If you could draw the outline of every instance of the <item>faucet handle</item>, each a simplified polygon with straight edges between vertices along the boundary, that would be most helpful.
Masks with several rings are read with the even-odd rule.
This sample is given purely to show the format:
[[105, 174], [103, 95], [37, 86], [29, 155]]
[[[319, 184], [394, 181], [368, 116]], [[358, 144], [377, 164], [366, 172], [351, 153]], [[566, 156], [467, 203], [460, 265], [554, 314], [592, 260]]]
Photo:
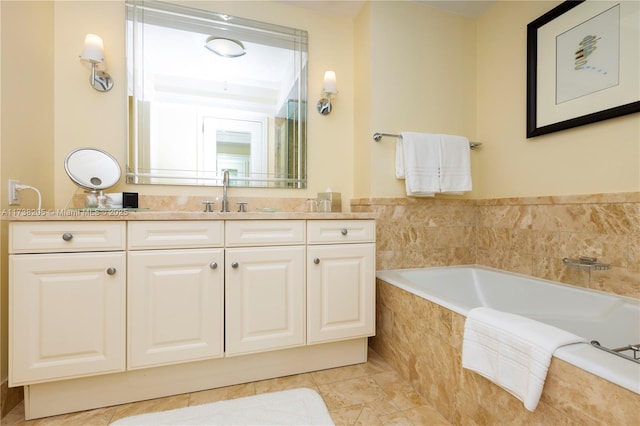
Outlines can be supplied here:
[[248, 203], [249, 202], [242, 201], [235, 203], [238, 204], [238, 212], [246, 212], [246, 206]]
[[204, 201], [201, 203], [205, 205], [204, 210], [204, 212], [213, 212], [213, 204], [216, 202], [212, 201]]

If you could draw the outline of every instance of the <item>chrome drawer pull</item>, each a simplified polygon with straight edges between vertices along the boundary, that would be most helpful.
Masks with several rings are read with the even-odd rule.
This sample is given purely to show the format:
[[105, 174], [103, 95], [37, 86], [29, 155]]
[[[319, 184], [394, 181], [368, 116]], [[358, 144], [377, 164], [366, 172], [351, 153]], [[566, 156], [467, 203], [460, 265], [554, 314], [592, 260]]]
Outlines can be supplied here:
[[341, 234], [344, 236], [346, 236], [348, 234], [348, 230], [346, 228], [342, 228], [341, 230]]
[[232, 262], [231, 266], [233, 267], [231, 268], [237, 269], [239, 267], [239, 263], [237, 262]]
[[115, 275], [117, 271], [115, 267], [108, 267], [106, 271], [107, 274], [110, 275]]
[[70, 233], [65, 233], [62, 235], [62, 239], [65, 241], [71, 241], [73, 237], [74, 236]]
[[211, 262], [209, 266], [210, 266], [211, 269], [217, 269], [218, 265], [215, 261], [213, 262]]
[[313, 259], [313, 263], [317, 265], [318, 264], [320, 263], [320, 259], [316, 257], [316, 258]]

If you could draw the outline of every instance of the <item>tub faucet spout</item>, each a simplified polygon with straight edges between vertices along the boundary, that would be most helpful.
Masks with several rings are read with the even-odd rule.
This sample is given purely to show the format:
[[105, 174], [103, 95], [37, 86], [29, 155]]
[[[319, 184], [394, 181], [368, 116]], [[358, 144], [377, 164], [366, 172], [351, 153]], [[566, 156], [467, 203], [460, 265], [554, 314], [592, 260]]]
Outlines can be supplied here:
[[223, 177], [222, 181], [223, 185], [223, 194], [222, 207], [221, 212], [229, 212], [228, 203], [228, 196], [229, 174], [229, 170], [227, 169], [223, 169]]

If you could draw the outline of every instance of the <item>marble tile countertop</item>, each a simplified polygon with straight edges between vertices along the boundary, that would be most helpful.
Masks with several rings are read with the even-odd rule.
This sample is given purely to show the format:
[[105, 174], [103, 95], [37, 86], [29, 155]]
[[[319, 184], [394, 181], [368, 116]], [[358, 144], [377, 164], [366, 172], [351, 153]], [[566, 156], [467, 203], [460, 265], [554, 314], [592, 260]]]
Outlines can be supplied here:
[[290, 220], [294, 219], [307, 220], [376, 219], [376, 213], [331, 212], [327, 213], [309, 212], [288, 212], [284, 211], [264, 212], [253, 211], [249, 212], [232, 212], [224, 213], [220, 212], [182, 211], [162, 211], [139, 209], [49, 209], [2, 209], [1, 219], [5, 221], [39, 221], [112, 220], [130, 221], [141, 220]]

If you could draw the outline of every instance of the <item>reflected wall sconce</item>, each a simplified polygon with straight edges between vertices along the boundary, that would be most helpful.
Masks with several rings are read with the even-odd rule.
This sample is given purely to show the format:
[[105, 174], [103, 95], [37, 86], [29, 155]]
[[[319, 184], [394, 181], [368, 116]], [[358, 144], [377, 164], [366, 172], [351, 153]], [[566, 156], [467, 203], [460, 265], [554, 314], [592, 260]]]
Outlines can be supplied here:
[[79, 55], [80, 60], [91, 68], [90, 85], [96, 90], [102, 92], [109, 91], [113, 86], [113, 81], [110, 75], [104, 71], [106, 68], [106, 62], [104, 56], [104, 47], [102, 38], [94, 34], [87, 34], [85, 38], [84, 48], [80, 56]]
[[320, 114], [327, 115], [332, 111], [331, 97], [337, 94], [336, 75], [334, 71], [326, 71], [324, 75], [324, 79], [322, 91], [322, 98], [318, 101], [317, 105], [317, 109]]

